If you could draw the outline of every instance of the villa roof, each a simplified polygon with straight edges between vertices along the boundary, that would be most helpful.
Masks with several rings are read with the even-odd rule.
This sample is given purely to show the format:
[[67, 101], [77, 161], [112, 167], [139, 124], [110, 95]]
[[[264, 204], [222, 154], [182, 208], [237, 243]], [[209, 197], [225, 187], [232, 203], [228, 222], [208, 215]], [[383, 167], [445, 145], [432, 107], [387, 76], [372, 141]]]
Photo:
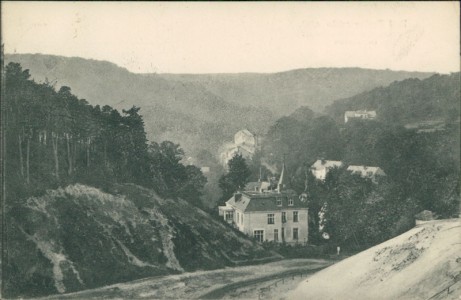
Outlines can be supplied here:
[[311, 167], [311, 169], [314, 169], [319, 170], [325, 168], [330, 169], [336, 167], [340, 167], [344, 164], [340, 161], [328, 160], [317, 160]]
[[352, 172], [352, 173], [361, 175], [363, 177], [372, 177], [377, 175], [381, 175], [382, 176], [386, 175], [384, 171], [381, 168], [377, 167], [369, 166], [357, 165], [350, 165], [347, 169], [347, 170]]
[[[293, 190], [287, 190], [280, 193], [272, 191], [260, 193], [260, 192], [247, 191], [241, 192], [241, 197], [236, 200], [235, 197], [236, 195], [233, 196], [225, 203], [243, 212], [273, 211], [277, 211], [289, 209], [298, 209], [307, 208], [307, 203], [301, 201]], [[293, 201], [293, 205], [289, 206], [287, 200], [291, 198]], [[282, 199], [282, 205], [277, 205], [277, 199]]]
[[254, 136], [254, 134], [252, 134], [249, 130], [245, 129], [239, 131], [235, 134], [241, 133], [245, 133], [243, 134], [250, 136]]

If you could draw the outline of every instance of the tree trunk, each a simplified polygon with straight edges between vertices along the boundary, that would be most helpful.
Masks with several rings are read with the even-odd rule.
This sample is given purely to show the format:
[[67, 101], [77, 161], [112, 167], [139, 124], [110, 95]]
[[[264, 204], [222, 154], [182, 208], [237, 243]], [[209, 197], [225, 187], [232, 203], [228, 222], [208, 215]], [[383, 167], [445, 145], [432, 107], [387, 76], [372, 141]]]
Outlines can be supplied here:
[[76, 163], [77, 143], [75, 140], [72, 147], [72, 160], [73, 172], [75, 169]]
[[91, 141], [91, 137], [88, 138], [88, 139], [86, 151], [87, 157], [87, 166], [89, 169], [90, 165], [90, 149]]
[[31, 135], [28, 135], [27, 141], [26, 160], [26, 181], [28, 185], [30, 182], [30, 145]]
[[52, 141], [54, 157], [55, 165], [55, 175], [56, 179], [59, 179], [59, 168], [58, 151], [58, 135], [53, 133], [52, 136]]
[[23, 162], [22, 145], [22, 137], [19, 133], [18, 137], [19, 147], [19, 156], [20, 170], [21, 176], [24, 177], [24, 169]]
[[108, 164], [107, 161], [107, 141], [105, 141], [104, 144], [104, 165], [107, 169]]
[[70, 176], [72, 175], [73, 167], [73, 160], [71, 150], [70, 139], [70, 135], [68, 134], [66, 134], [66, 139], [68, 162], [68, 175]]

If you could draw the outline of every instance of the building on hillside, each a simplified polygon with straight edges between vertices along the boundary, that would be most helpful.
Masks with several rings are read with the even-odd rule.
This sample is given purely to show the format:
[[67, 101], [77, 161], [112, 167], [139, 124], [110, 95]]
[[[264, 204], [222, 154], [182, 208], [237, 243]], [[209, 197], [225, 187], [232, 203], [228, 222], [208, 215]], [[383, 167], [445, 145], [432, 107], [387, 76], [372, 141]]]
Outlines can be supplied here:
[[234, 136], [234, 144], [237, 145], [246, 145], [251, 147], [252, 146], [253, 148], [256, 147], [256, 136], [252, 133], [246, 129], [245, 129], [238, 131]]
[[358, 110], [356, 111], [346, 111], [344, 117], [345, 115], [345, 123], [346, 123], [351, 119], [355, 119], [353, 118], [359, 119], [374, 120], [376, 117], [377, 116], [376, 111]]
[[311, 171], [315, 178], [324, 181], [328, 172], [333, 168], [337, 167], [338, 168], [344, 165], [341, 161], [327, 160], [320, 159], [322, 160], [318, 160], [310, 167]]
[[247, 186], [250, 190], [235, 193], [226, 203], [226, 206], [219, 206], [219, 214], [229, 223], [234, 225], [237, 229], [246, 234], [253, 237], [260, 242], [269, 241], [280, 243], [284, 242], [290, 244], [303, 243], [307, 243], [308, 239], [308, 213], [307, 198], [298, 196], [295, 191], [289, 189], [285, 167], [284, 165], [278, 182], [277, 188], [273, 190], [269, 189], [270, 185], [268, 182], [262, 182], [258, 184], [253, 183]]
[[234, 135], [234, 139], [233, 143], [225, 145], [223, 150], [220, 155], [220, 160], [223, 166], [226, 167], [229, 160], [231, 160], [236, 154], [240, 154], [243, 158], [248, 159], [252, 158], [258, 146], [258, 141], [256, 136], [252, 133], [246, 129], [244, 129], [239, 131]]
[[375, 182], [379, 176], [386, 176], [385, 172], [379, 167], [367, 166], [352, 165], [348, 166], [347, 171], [349, 171], [353, 174], [357, 174], [364, 178], [368, 178]]
[[210, 173], [210, 167], [206, 166], [202, 166], [200, 169], [203, 174], [207, 174]]

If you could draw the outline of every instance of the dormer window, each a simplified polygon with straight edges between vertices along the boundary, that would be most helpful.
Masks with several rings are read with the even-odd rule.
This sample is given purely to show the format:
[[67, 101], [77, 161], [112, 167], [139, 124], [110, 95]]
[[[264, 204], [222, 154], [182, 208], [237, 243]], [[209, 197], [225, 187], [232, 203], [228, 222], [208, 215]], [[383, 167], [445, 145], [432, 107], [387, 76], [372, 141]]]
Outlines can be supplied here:
[[294, 205], [293, 198], [289, 198], [288, 201], [288, 206], [293, 206]]
[[282, 198], [276, 198], [277, 207], [278, 206], [282, 206]]

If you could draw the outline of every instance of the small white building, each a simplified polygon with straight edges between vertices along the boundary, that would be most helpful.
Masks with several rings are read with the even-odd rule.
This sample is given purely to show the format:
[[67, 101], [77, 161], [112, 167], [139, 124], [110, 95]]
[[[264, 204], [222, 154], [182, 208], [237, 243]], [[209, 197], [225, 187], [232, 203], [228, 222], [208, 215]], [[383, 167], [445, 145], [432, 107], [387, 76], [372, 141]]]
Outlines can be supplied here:
[[220, 159], [223, 166], [226, 167], [229, 160], [231, 160], [236, 154], [240, 154], [243, 158], [248, 159], [252, 158], [256, 150], [258, 145], [256, 136], [246, 129], [244, 129], [239, 131], [234, 135], [234, 139], [233, 143], [230, 143], [225, 146], [220, 155]]
[[332, 169], [336, 167], [337, 168], [343, 167], [343, 163], [341, 161], [327, 160], [318, 160], [310, 167], [311, 171], [316, 179], [324, 181], [328, 172]]
[[283, 242], [291, 244], [302, 243], [307, 243], [308, 239], [308, 214], [307, 199], [304, 197], [299, 197], [293, 190], [287, 189], [286, 178], [284, 167], [276, 190], [268, 190], [263, 187], [268, 187], [267, 183], [253, 186], [253, 190], [249, 191], [238, 192], [227, 201], [225, 206], [219, 206], [219, 214], [229, 223], [234, 225], [237, 229], [246, 234], [253, 237], [260, 242], [266, 241]]
[[356, 111], [346, 111], [345, 114], [345, 123], [346, 123], [351, 119], [355, 118], [358, 119], [362, 119], [373, 120], [375, 119], [377, 115], [376, 111], [358, 110]]
[[368, 178], [375, 182], [379, 176], [386, 176], [385, 172], [379, 167], [368, 166], [358, 165], [352, 165], [348, 166], [347, 171], [349, 171], [353, 174], [355, 174], [359, 175], [363, 178]]

